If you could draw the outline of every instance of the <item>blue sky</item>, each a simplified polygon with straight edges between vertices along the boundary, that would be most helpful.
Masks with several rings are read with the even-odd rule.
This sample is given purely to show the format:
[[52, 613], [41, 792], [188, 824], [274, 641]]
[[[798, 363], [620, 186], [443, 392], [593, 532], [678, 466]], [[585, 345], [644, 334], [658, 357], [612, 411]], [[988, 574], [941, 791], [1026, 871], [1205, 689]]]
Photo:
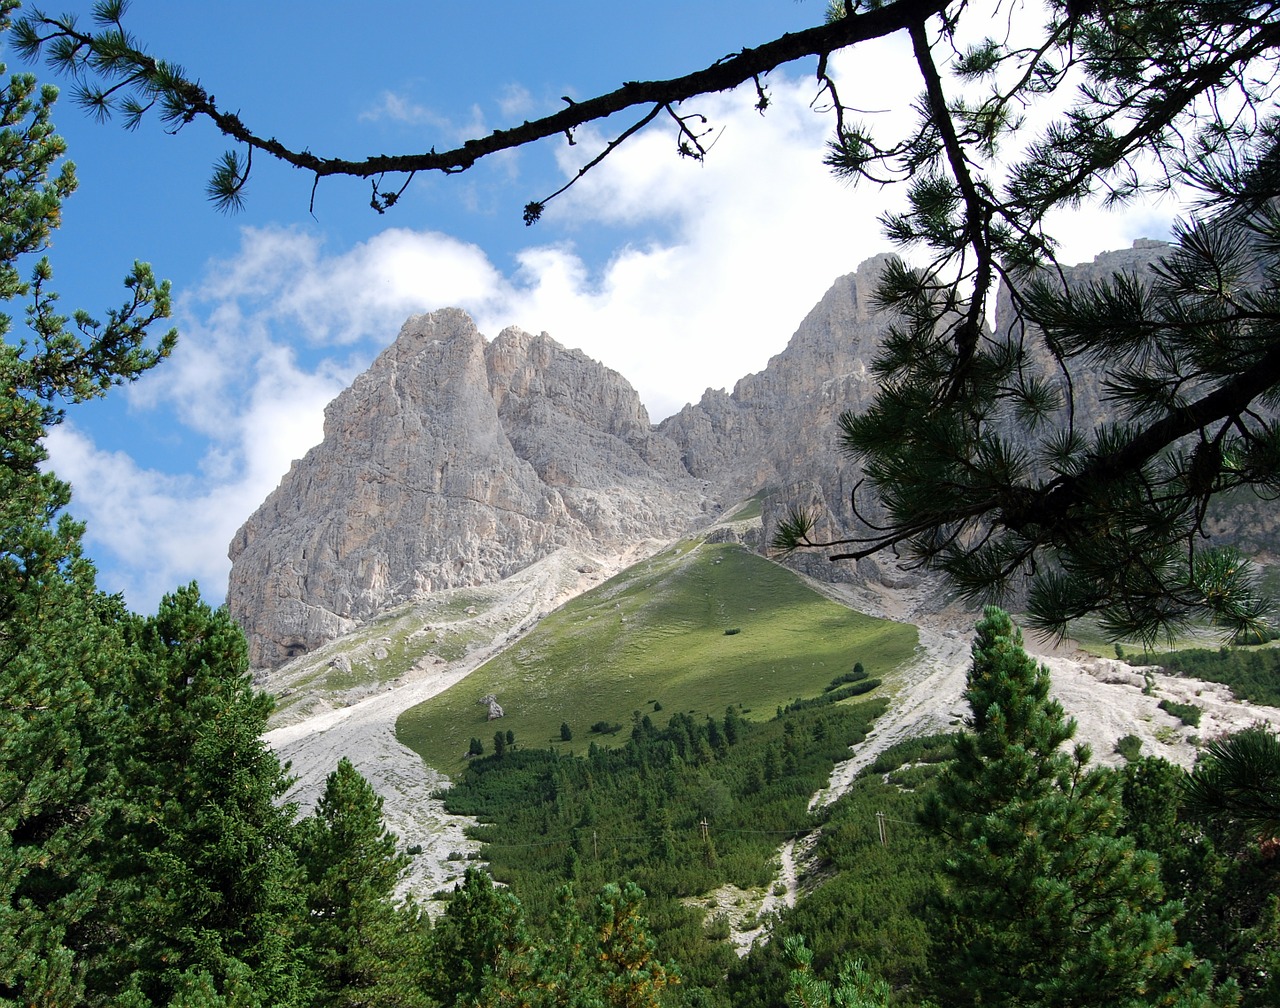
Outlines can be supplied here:
[[[146, 612], [172, 587], [196, 578], [210, 601], [225, 591], [227, 542], [295, 460], [320, 439], [323, 407], [391, 341], [408, 315], [455, 304], [470, 311], [490, 339], [508, 324], [549, 335], [617, 369], [637, 387], [655, 423], [703, 393], [763, 368], [834, 279], [886, 247], [875, 219], [899, 197], [893, 191], [850, 191], [820, 165], [832, 119], [814, 108], [813, 64], [801, 62], [767, 79], [773, 107], [761, 117], [753, 89], [705, 98], [684, 108], [706, 115], [716, 143], [704, 164], [677, 157], [672, 127], [657, 123], [554, 202], [535, 228], [522, 225], [522, 206], [557, 189], [623, 122], [501, 156], [461, 176], [421, 178], [385, 216], [369, 209], [367, 182], [323, 180], [309, 212], [310, 177], [259, 158], [243, 213], [222, 216], [205, 201], [204, 185], [213, 161], [229, 144], [199, 121], [169, 137], [154, 120], [132, 133], [90, 121], [65, 97], [56, 119], [81, 179], [50, 253], [64, 305], [99, 312], [122, 299], [120, 281], [136, 258], [173, 283], [181, 343], [172, 358], [141, 381], [97, 403], [76, 406], [47, 440], [52, 465], [74, 488], [73, 512], [88, 522], [87, 542], [104, 587]], [[470, 136], [531, 119], [629, 80], [673, 76], [822, 19], [821, 0], [651, 0], [645, 4], [369, 2], [133, 0], [127, 23], [157, 56], [176, 61], [257, 132], [328, 155], [358, 156], [451, 147]], [[873, 110], [904, 109], [919, 88], [901, 43], [891, 40], [834, 62], [843, 88]], [[1062, 225], [1064, 259], [1075, 262], [1142, 237], [1164, 237], [1172, 209], [1159, 207], [1121, 216], [1088, 212]], [[88, 2], [49, 8], [88, 11]]]

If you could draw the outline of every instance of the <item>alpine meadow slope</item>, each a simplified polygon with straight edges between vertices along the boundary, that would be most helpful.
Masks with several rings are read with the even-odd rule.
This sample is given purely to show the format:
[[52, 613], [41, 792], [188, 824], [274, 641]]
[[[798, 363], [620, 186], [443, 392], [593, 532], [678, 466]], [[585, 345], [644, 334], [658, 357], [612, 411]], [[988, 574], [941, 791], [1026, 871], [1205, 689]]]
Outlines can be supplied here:
[[[508, 330], [490, 344], [460, 311], [415, 318], [373, 368], [328, 408], [326, 441], [298, 463], [239, 536], [232, 596], [259, 648], [298, 648], [262, 678], [280, 704], [268, 739], [299, 777], [292, 796], [309, 806], [338, 756], [349, 756], [384, 798], [387, 818], [405, 848], [420, 847], [400, 888], [425, 896], [458, 881], [475, 842], [439, 802], [438, 791], [464, 763], [472, 737], [491, 753], [495, 728], [511, 730], [517, 747], [551, 747], [573, 752], [626, 739], [637, 711], [660, 724], [671, 714], [743, 704], [757, 717], [823, 686], [856, 661], [884, 679], [889, 709], [815, 802], [829, 803], [885, 748], [910, 736], [950, 731], [958, 721], [974, 615], [951, 602], [935, 581], [880, 560], [834, 565], [818, 552], [787, 558], [818, 590], [847, 607], [827, 619], [851, 628], [864, 612], [918, 627], [919, 647], [887, 646], [883, 671], [868, 659], [881, 645], [818, 642], [819, 625], [784, 630], [772, 595], [751, 602], [752, 570], [791, 577], [760, 557], [779, 518], [797, 499], [817, 503], [837, 528], [858, 476], [831, 451], [839, 413], [875, 387], [868, 364], [884, 328], [870, 297], [885, 256], [838, 280], [764, 372], [741, 379], [732, 392], [714, 390], [653, 428], [622, 377], [543, 336]], [[1053, 668], [1055, 691], [1103, 762], [1117, 761], [1115, 741], [1132, 734], [1146, 752], [1190, 766], [1200, 738], [1280, 717], [1270, 709], [1237, 703], [1221, 686], [1140, 671], [1060, 645], [1030, 641]], [[723, 658], [762, 642], [775, 650], [764, 660], [813, 666], [784, 672], [780, 682], [733, 680], [741, 667]], [[1144, 270], [1163, 246], [1143, 243], [1075, 269], [1082, 280], [1114, 267]], [[314, 590], [331, 573], [368, 615], [333, 613]], [[1198, 706], [1204, 713], [1199, 730], [1182, 724], [1161, 702]], [[664, 602], [658, 587], [689, 560], [685, 587]], [[656, 484], [675, 506], [660, 515], [637, 491]], [[492, 691], [509, 713], [495, 725], [476, 701]], [[510, 512], [515, 486], [542, 503], [528, 514]], [[264, 568], [275, 571], [272, 591], [242, 592]], [[634, 610], [642, 596], [671, 622], [660, 623]], [[675, 675], [670, 664], [708, 666], [706, 677]], [[723, 602], [710, 603], [709, 580], [722, 580]], [[431, 364], [461, 359], [466, 369], [432, 371]], [[446, 514], [444, 529], [422, 522]], [[307, 642], [308, 624], [324, 630]], [[599, 722], [620, 734], [590, 730]], [[787, 878], [798, 869], [786, 855]]]

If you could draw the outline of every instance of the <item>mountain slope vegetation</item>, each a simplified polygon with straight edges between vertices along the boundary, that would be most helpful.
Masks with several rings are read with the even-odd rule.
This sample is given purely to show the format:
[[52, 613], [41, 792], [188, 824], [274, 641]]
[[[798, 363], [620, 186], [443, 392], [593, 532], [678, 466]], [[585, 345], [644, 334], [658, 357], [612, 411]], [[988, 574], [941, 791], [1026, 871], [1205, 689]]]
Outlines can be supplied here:
[[[487, 753], [495, 726], [513, 733], [518, 745], [539, 748], [552, 745], [567, 753], [585, 753], [592, 742], [609, 745], [619, 727], [631, 725], [635, 712], [653, 713], [655, 723], [664, 724], [672, 711], [719, 717], [732, 704], [748, 719], [763, 720], [798, 697], [815, 695], [834, 678], [861, 664], [869, 676], [881, 678], [913, 655], [918, 640], [916, 628], [855, 613], [819, 595], [794, 573], [736, 545], [687, 539], [584, 594], [548, 617], [516, 646], [495, 657], [451, 689], [401, 715], [396, 736], [432, 766], [451, 774], [463, 768], [471, 739], [480, 737]], [[490, 723], [479, 698], [494, 694], [506, 713], [501, 721]]]

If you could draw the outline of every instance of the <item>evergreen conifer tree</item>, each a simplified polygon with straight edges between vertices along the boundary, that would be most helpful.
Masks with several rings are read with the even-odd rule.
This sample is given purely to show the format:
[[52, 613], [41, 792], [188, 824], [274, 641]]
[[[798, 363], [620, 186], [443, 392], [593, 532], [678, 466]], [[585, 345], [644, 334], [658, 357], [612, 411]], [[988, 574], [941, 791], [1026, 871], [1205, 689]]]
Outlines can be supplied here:
[[1196, 965], [1190, 949], [1176, 944], [1174, 924], [1181, 907], [1163, 902], [1158, 859], [1117, 834], [1121, 815], [1116, 776], [1102, 768], [1090, 769], [1088, 747], [1061, 750], [1076, 728], [1049, 694], [1049, 673], [1023, 651], [1020, 635], [1005, 612], [990, 606], [978, 626], [966, 694], [973, 716], [955, 744], [956, 757], [928, 802], [921, 821], [947, 844], [943, 888], [931, 916], [937, 999], [945, 1006], [1013, 1004], [1048, 1008], [1163, 1005], [1200, 1006], [1231, 1002], [1232, 990], [1211, 993], [1207, 964]]
[[[38, 467], [46, 458], [40, 439], [61, 418], [63, 406], [98, 396], [111, 386], [135, 378], [167, 355], [175, 338], [171, 332], [149, 348], [148, 329], [169, 312], [168, 286], [156, 283], [149, 268], [138, 263], [126, 280], [128, 300], [102, 323], [80, 310], [71, 318], [58, 314], [50, 262], [42, 256], [61, 221], [63, 201], [75, 191], [76, 178], [51, 119], [57, 89], [39, 86], [31, 75], [16, 75], [0, 88], [0, 302], [25, 303], [26, 329], [15, 334], [10, 316], [0, 314], [0, 1004], [73, 1004], [84, 996], [84, 950], [103, 932], [106, 883], [94, 849], [118, 793], [110, 753], [122, 711], [115, 680], [124, 649], [122, 605], [96, 591], [93, 567], [80, 553], [81, 527], [62, 512], [70, 498], [69, 487]], [[0, 36], [8, 31], [16, 0], [0, 0]]]
[[791, 967], [789, 976], [790, 986], [787, 996], [787, 1004], [794, 1008], [887, 1008], [892, 991], [887, 983], [870, 975], [860, 961], [843, 964], [835, 985], [819, 978], [812, 970], [813, 952], [806, 947], [803, 937], [792, 935], [783, 939], [784, 951]]
[[[49, 553], [41, 551], [37, 573], [35, 552], [26, 554], [28, 580], [21, 600], [38, 604], [30, 622], [8, 618], [2, 628], [23, 637], [23, 647], [0, 658], [0, 1004], [72, 1004], [83, 995], [83, 949], [103, 927], [105, 879], [97, 856], [100, 831], [119, 798], [109, 751], [120, 716], [113, 680], [123, 647], [118, 602], [96, 593], [90, 566], [77, 558], [74, 530], [64, 522], [66, 574], [58, 570]], [[12, 524], [5, 529], [8, 544], [59, 539], [37, 520], [18, 533]], [[0, 467], [0, 486], [11, 482], [12, 473]], [[1, 506], [13, 516], [15, 497]], [[36, 477], [34, 486], [52, 483]]]
[[403, 1006], [428, 1003], [416, 971], [423, 969], [427, 920], [412, 905], [397, 907], [393, 900], [395, 886], [408, 859], [396, 850], [396, 839], [383, 824], [381, 799], [345, 756], [330, 776], [313, 816], [304, 819], [298, 826], [298, 854], [306, 879], [307, 913], [304, 938], [316, 988], [315, 1005], [359, 1006], [364, 1005]]
[[1280, 837], [1280, 737], [1260, 725], [1234, 733], [1209, 744], [1184, 785], [1187, 804], [1192, 812], [1203, 817], [1234, 824], [1261, 839], [1272, 840]]
[[107, 992], [118, 986], [139, 1002], [165, 1003], [182, 990], [210, 982], [230, 1003], [251, 991], [254, 1004], [284, 1006], [303, 1003], [307, 988], [295, 948], [304, 910], [299, 870], [293, 848], [294, 807], [280, 802], [289, 782], [277, 758], [262, 739], [272, 700], [251, 685], [244, 636], [226, 613], [204, 604], [194, 583], [162, 599], [156, 616], [135, 621], [131, 632], [138, 666], [126, 696], [128, 719], [119, 742], [119, 771], [127, 801], [110, 825], [103, 853], [121, 892], [119, 933], [94, 980], [95, 988]]
[[[1179, 937], [1213, 963], [1217, 977], [1233, 980], [1241, 990], [1241, 1008], [1270, 1008], [1280, 1002], [1280, 878], [1276, 874], [1270, 840], [1259, 844], [1259, 835], [1215, 806], [1206, 814], [1184, 798], [1187, 771], [1163, 759], [1147, 757], [1124, 767], [1123, 803], [1126, 815], [1125, 830], [1140, 848], [1158, 853], [1167, 897], [1181, 900], [1187, 911], [1177, 925]], [[1262, 783], [1257, 776], [1250, 777], [1253, 784]]]
[[522, 906], [509, 891], [497, 888], [485, 872], [469, 867], [451, 896], [447, 908], [434, 925], [428, 958], [426, 991], [432, 999], [446, 1006], [473, 1004], [484, 984], [486, 975], [493, 972], [502, 954], [526, 948], [529, 944]]
[[660, 1008], [664, 991], [680, 981], [676, 969], [657, 958], [654, 943], [641, 910], [645, 894], [633, 883], [605, 886], [586, 916], [577, 907], [572, 886], [563, 886], [556, 894], [547, 941], [517, 941], [504, 944], [492, 968], [488, 971], [477, 1003], [499, 1008]]

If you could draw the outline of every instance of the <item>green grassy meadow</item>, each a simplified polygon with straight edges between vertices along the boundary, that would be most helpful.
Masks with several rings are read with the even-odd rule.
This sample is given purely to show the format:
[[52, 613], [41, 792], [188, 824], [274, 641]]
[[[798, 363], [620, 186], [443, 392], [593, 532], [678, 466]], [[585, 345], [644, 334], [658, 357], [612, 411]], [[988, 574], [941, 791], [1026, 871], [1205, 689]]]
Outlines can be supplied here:
[[[397, 736], [434, 768], [454, 774], [464, 765], [469, 739], [478, 737], [490, 753], [495, 729], [514, 732], [516, 745], [584, 752], [593, 741], [605, 745], [625, 742], [635, 713], [648, 714], [660, 726], [676, 711], [721, 716], [728, 705], [738, 705], [747, 718], [771, 718], [780, 704], [819, 693], [830, 680], [861, 662], [870, 677], [882, 677], [913, 656], [918, 640], [915, 627], [860, 615], [817, 594], [793, 573], [736, 545], [685, 540], [574, 600], [544, 619], [529, 635], [446, 692], [405, 712], [397, 722]], [[490, 723], [479, 698], [493, 692], [507, 715]], [[616, 735], [593, 734], [590, 726], [601, 721], [623, 726]], [[561, 742], [561, 723], [570, 725], [573, 741]]]

